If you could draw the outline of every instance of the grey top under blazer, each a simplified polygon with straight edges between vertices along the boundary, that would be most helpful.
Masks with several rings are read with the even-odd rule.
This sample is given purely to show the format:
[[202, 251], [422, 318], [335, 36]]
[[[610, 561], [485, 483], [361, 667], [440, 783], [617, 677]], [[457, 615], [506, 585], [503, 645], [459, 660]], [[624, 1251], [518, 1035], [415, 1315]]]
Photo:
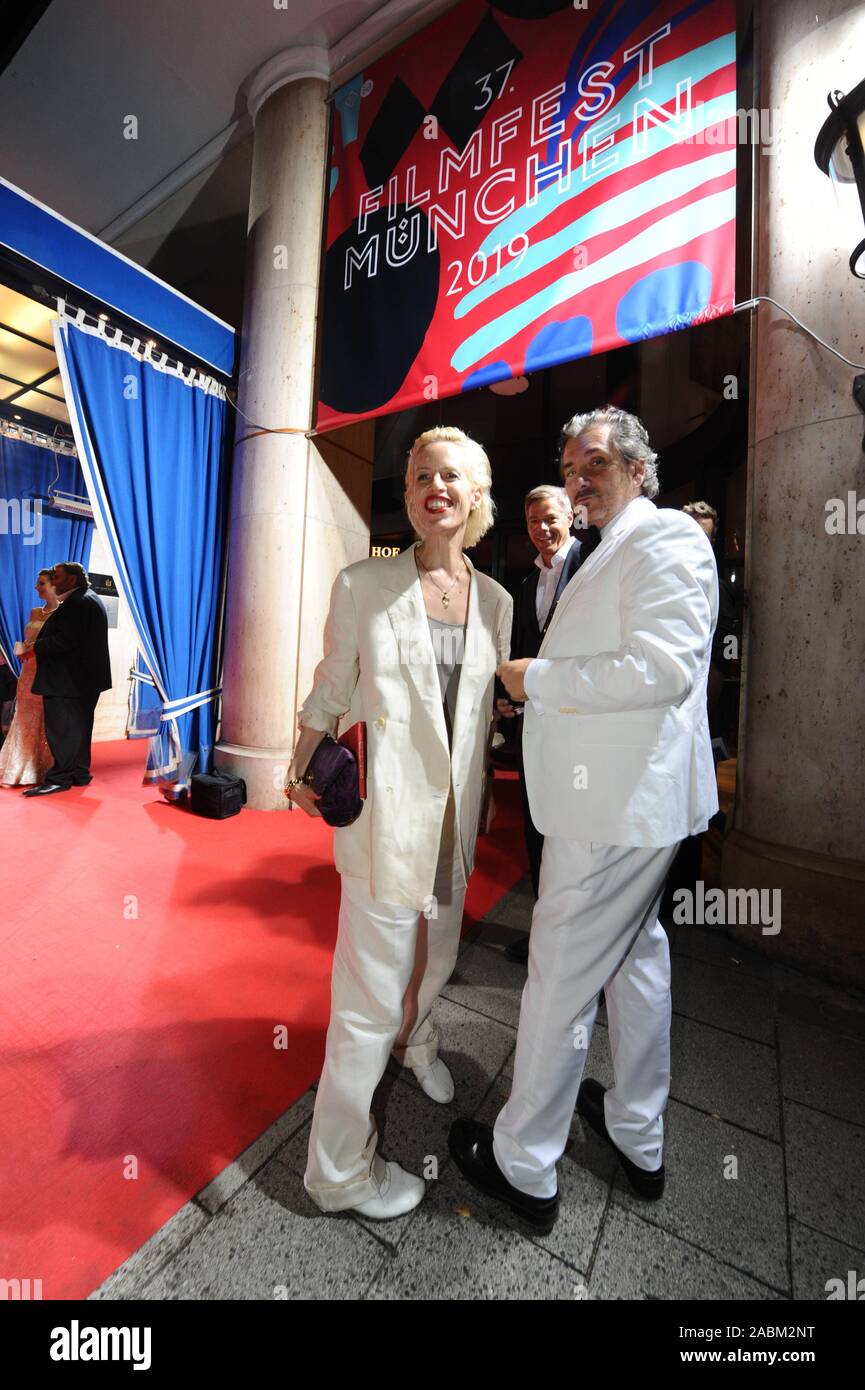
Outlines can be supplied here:
[[369, 558], [342, 569], [334, 583], [324, 637], [324, 654], [315, 671], [312, 688], [298, 716], [300, 725], [336, 734], [339, 728], [364, 719], [368, 738], [367, 800], [356, 823], [334, 831], [335, 864], [340, 873], [364, 879], [374, 900], [422, 910], [432, 893], [444, 818], [451, 787], [455, 798], [457, 837], [467, 878], [472, 869], [482, 802], [493, 707], [495, 667], [508, 656], [513, 600], [497, 582], [476, 570], [466, 555], [471, 575], [463, 658], [453, 717], [452, 752], [444, 710], [438, 671], [413, 546], [394, 559]]

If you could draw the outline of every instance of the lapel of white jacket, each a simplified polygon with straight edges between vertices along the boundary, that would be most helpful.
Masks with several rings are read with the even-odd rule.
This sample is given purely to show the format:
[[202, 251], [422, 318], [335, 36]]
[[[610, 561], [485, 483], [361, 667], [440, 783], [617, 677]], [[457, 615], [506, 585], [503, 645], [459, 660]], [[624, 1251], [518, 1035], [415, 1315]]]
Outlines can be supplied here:
[[606, 534], [566, 586], [545, 634], [538, 655], [542, 656], [551, 635], [556, 629], [577, 594], [589, 578], [598, 572], [618, 547], [627, 535], [646, 515], [647, 508], [654, 508], [654, 504], [646, 496], [639, 496], [624, 508], [614, 520]]
[[471, 751], [475, 743], [468, 730], [477, 717], [476, 712], [484, 686], [494, 671], [496, 663], [495, 634], [495, 596], [486, 588], [471, 561], [465, 556], [471, 575], [463, 658], [452, 732], [454, 758]]
[[450, 751], [441, 696], [441, 690], [426, 610], [412, 545], [397, 558], [388, 562], [386, 586], [390, 591], [387, 611], [396, 641], [396, 669], [406, 672], [415, 685], [445, 750]]

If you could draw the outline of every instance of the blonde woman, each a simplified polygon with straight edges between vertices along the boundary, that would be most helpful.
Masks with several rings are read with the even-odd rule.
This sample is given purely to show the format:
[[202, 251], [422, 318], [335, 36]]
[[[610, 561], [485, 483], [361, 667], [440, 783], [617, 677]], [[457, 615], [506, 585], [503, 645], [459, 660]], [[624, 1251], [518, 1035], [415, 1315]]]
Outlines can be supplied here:
[[[0, 785], [10, 787], [40, 784], [54, 760], [46, 738], [43, 699], [32, 691], [36, 662], [32, 648], [22, 654], [20, 675], [17, 685], [15, 714], [0, 755]], [[25, 642], [32, 643], [46, 622], [60, 605], [53, 584], [54, 574], [52, 569], [39, 570], [35, 588], [42, 605], [32, 608], [24, 634]]]
[[418, 540], [396, 559], [366, 559], [344, 569], [335, 580], [324, 638], [324, 655], [299, 718], [301, 732], [285, 784], [292, 801], [315, 816], [315, 795], [300, 779], [324, 733], [335, 735], [340, 722], [366, 721], [368, 749], [367, 798], [358, 821], [334, 832], [335, 864], [341, 876], [339, 927], [332, 976], [332, 1012], [311, 1132], [305, 1187], [316, 1204], [325, 1212], [351, 1208], [377, 1220], [399, 1216], [420, 1203], [425, 1182], [376, 1154], [377, 1133], [369, 1108], [391, 1052], [414, 1072], [425, 1093], [441, 1104], [453, 1099], [454, 1087], [428, 1014], [456, 962], [467, 880], [472, 870], [481, 807], [496, 666], [508, 655], [512, 600], [499, 584], [475, 570], [465, 553], [493, 526], [490, 463], [482, 447], [458, 429], [441, 427], [422, 433], [410, 450], [405, 477], [405, 504]]

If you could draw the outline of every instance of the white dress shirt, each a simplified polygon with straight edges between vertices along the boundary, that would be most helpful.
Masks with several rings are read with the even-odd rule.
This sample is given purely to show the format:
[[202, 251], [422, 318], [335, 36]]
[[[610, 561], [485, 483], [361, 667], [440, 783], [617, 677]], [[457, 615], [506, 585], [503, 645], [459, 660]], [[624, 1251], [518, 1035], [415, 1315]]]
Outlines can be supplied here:
[[550, 610], [561, 575], [561, 567], [574, 543], [574, 535], [569, 535], [566, 541], [553, 556], [550, 566], [546, 566], [540, 554], [536, 556], [535, 563], [540, 572], [536, 593], [536, 612], [539, 628], [542, 630]]

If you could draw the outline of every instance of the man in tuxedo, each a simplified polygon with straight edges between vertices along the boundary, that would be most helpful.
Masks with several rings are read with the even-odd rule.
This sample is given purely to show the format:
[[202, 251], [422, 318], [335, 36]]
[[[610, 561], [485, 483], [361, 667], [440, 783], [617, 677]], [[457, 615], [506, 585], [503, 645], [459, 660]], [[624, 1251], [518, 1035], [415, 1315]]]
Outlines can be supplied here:
[[61, 604], [44, 625], [32, 645], [38, 664], [32, 690], [43, 697], [46, 737], [55, 761], [43, 783], [23, 793], [27, 797], [47, 795], [90, 783], [91, 738], [95, 708], [100, 692], [111, 687], [107, 614], [101, 601], [90, 589], [90, 580], [82, 565], [69, 561], [54, 566], [52, 582]]
[[[593, 529], [578, 536], [573, 533], [575, 514], [567, 493], [562, 486], [541, 485], [526, 495], [524, 507], [528, 535], [537, 552], [534, 568], [522, 583], [514, 605], [510, 653], [511, 659], [535, 657], [564, 589], [597, 542], [597, 532]], [[524, 823], [524, 831], [534, 895], [538, 896], [543, 840], [533, 821], [526, 791], [522, 751], [522, 709], [502, 695], [496, 702], [497, 714], [503, 718], [521, 717], [517, 735], [519, 777]], [[505, 949], [508, 957], [516, 962], [526, 963], [530, 944], [526, 935]]]
[[[533, 818], [544, 839], [539, 898], [533, 916], [527, 981], [522, 998], [511, 1096], [492, 1127], [459, 1119], [450, 1130], [450, 1152], [470, 1183], [510, 1206], [541, 1232], [552, 1228], [558, 1209], [556, 1165], [566, 1146], [575, 1103], [582, 1118], [611, 1146], [634, 1192], [651, 1201], [664, 1192], [663, 1120], [670, 1084], [670, 957], [666, 934], [656, 918], [665, 878], [680, 840], [704, 830], [718, 805], [706, 709], [706, 685], [718, 603], [717, 569], [707, 536], [687, 515], [652, 504], [658, 488], [656, 456], [641, 421], [614, 406], [573, 417], [562, 430], [562, 472], [570, 498], [600, 530], [602, 540], [564, 591], [535, 660], [508, 660], [498, 671], [513, 701], [525, 700], [523, 743], [527, 788]], [[606, 997], [615, 1082], [609, 1090], [582, 1076], [602, 986]]]

